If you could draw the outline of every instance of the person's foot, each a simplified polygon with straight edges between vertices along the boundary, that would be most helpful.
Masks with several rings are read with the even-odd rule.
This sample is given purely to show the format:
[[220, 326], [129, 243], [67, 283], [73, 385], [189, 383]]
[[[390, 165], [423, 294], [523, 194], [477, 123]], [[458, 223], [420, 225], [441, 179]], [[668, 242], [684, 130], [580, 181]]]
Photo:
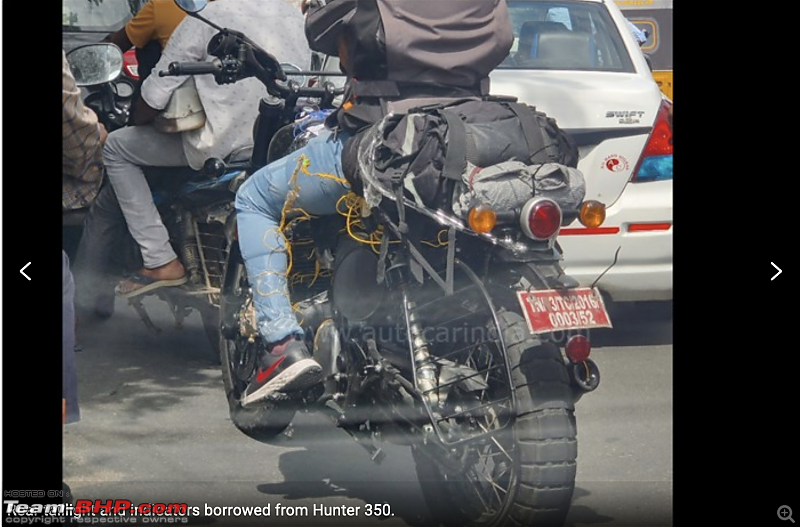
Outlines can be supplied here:
[[175, 259], [165, 265], [151, 269], [143, 268], [119, 283], [114, 290], [116, 294], [125, 298], [131, 298], [162, 287], [178, 286], [183, 284], [187, 281], [184, 268], [178, 259]]
[[244, 391], [241, 400], [242, 405], [246, 406], [255, 402], [269, 397], [277, 392], [283, 393], [301, 390], [312, 386], [322, 380], [322, 368], [311, 356], [304, 342], [296, 339], [292, 336], [289, 340], [275, 345], [263, 355], [260, 366], [251, 382]]

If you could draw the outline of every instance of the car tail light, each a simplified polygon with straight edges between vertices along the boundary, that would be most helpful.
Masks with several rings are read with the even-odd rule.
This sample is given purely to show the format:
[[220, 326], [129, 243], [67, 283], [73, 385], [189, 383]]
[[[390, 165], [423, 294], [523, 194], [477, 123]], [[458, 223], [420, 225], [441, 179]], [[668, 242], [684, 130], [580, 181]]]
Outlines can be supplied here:
[[581, 224], [589, 228], [597, 228], [605, 221], [606, 215], [606, 209], [604, 204], [594, 200], [589, 200], [582, 203], [579, 213], [579, 220]]
[[669, 180], [673, 179], [673, 157], [672, 128], [668, 119], [668, 110], [673, 103], [666, 101], [662, 101], [661, 106], [657, 114], [653, 128], [637, 165], [634, 171], [632, 181], [643, 182]]
[[124, 53], [123, 58], [124, 56], [123, 70], [124, 74], [131, 78], [135, 80], [139, 80], [138, 69], [138, 61], [136, 57], [135, 50], [132, 48]]
[[556, 235], [561, 225], [562, 219], [562, 213], [560, 207], [552, 200], [548, 198], [535, 198], [530, 200], [524, 205], [520, 215], [520, 224], [523, 231], [527, 236], [535, 240], [542, 241], [546, 240]]
[[566, 354], [573, 363], [585, 361], [590, 356], [591, 346], [589, 340], [585, 335], [573, 335], [568, 341], [566, 345]]

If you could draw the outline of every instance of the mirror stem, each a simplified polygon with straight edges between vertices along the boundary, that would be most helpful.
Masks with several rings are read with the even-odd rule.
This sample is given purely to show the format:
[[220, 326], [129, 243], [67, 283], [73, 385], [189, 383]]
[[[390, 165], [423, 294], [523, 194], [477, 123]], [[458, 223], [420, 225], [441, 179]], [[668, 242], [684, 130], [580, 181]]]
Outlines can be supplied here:
[[224, 29], [223, 28], [203, 17], [197, 13], [194, 13], [188, 12], [187, 15], [195, 18], [207, 24], [212, 27], [218, 31], [222, 31]]

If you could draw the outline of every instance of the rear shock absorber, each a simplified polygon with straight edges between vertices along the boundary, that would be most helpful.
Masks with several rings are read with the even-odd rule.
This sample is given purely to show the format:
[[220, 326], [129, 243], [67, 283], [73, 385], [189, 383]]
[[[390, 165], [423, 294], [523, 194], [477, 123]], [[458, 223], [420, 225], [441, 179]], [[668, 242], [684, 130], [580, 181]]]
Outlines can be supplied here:
[[416, 304], [408, 300], [407, 293], [404, 293], [404, 303], [410, 349], [413, 357], [415, 372], [415, 382], [417, 387], [424, 396], [433, 411], [437, 410], [440, 403], [439, 399], [437, 374], [436, 367], [432, 360], [428, 344], [424, 336], [424, 329], [420, 323], [414, 310]]
[[199, 247], [197, 246], [196, 227], [192, 214], [184, 209], [181, 213], [181, 222], [180, 229], [182, 238], [181, 243], [182, 260], [188, 280], [190, 284], [196, 285], [202, 282], [202, 278], [199, 269]]

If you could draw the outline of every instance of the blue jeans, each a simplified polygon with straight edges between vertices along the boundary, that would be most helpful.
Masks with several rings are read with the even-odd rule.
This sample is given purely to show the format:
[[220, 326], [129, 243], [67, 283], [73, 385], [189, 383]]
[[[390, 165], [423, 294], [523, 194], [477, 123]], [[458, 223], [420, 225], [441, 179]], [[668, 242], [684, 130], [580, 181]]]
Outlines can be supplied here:
[[[291, 305], [286, 278], [287, 264], [286, 240], [279, 230], [285, 205], [289, 209], [300, 209], [312, 215], [324, 215], [335, 214], [337, 201], [350, 191], [342, 173], [341, 160], [342, 145], [347, 136], [341, 133], [335, 134], [326, 129], [301, 148], [255, 172], [238, 190], [235, 202], [240, 247], [253, 293], [258, 330], [267, 343], [277, 342], [292, 334], [303, 334]], [[302, 155], [308, 160], [307, 173], [297, 168]], [[319, 173], [328, 177], [318, 177]], [[291, 192], [296, 189], [296, 196]]]

